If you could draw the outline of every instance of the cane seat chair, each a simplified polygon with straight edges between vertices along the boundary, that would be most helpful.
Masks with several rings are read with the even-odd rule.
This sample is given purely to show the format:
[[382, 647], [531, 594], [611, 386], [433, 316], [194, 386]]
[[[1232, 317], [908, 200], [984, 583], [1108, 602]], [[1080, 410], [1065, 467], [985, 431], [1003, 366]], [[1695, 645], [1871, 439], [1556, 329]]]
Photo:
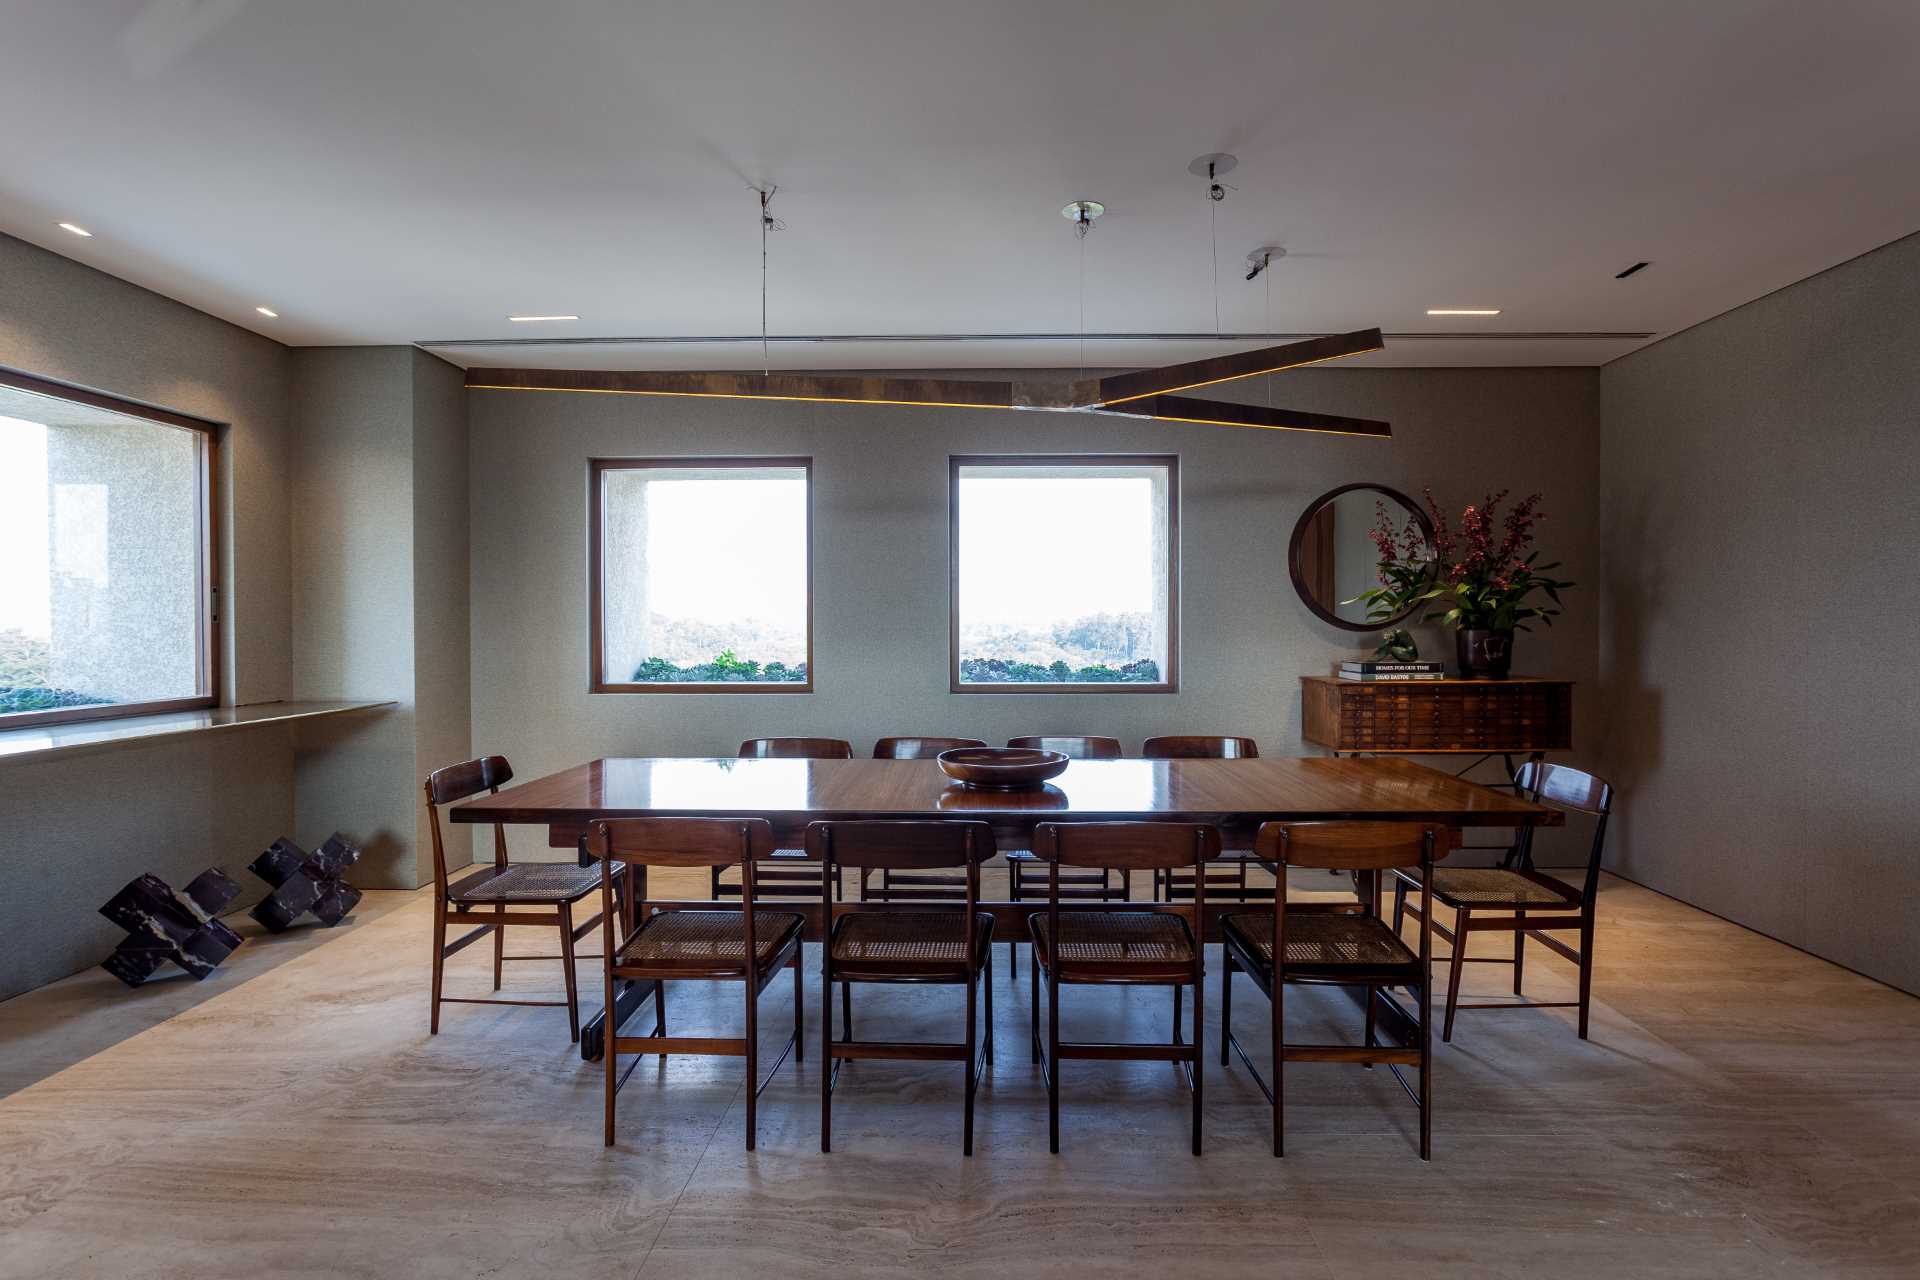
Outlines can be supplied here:
[[[572, 1040], [580, 1037], [576, 960], [599, 957], [575, 955], [574, 944], [601, 923], [600, 914], [575, 924], [573, 906], [598, 888], [599, 872], [573, 863], [510, 863], [502, 824], [493, 823], [494, 862], [457, 881], [450, 881], [438, 807], [497, 790], [514, 776], [508, 761], [500, 755], [473, 759], [432, 772], [424, 784], [430, 827], [436, 889], [430, 1003], [430, 1034], [437, 1034], [443, 1003], [567, 1007]], [[445, 961], [489, 933], [493, 940], [493, 991], [501, 990], [505, 962], [558, 959], [563, 964], [565, 1000], [456, 997], [443, 995]], [[510, 926], [556, 929], [560, 948], [557, 955], [505, 955], [505, 932]], [[478, 926], [448, 943], [448, 925]]]
[[[1063, 900], [1125, 901], [1130, 894], [1127, 873], [1114, 868], [1091, 868], [1058, 872]], [[1117, 738], [1093, 735], [1034, 735], [1011, 738], [1007, 745], [1013, 748], [1056, 751], [1073, 759], [1115, 759], [1123, 757], [1123, 746]], [[1042, 895], [1046, 880], [1031, 849], [1007, 850], [1008, 898], [1018, 903]], [[1018, 977], [1015, 941], [1008, 939], [1010, 976]]]
[[[829, 868], [921, 870], [962, 867], [961, 899], [951, 906], [838, 907], [823, 890], [822, 908], [828, 942], [822, 947], [822, 1016], [821, 1151], [831, 1151], [832, 1098], [843, 1062], [860, 1059], [958, 1061], [964, 1064], [962, 1153], [972, 1155], [976, 1090], [984, 1064], [991, 1062], [993, 1038], [991, 950], [994, 916], [978, 910], [981, 863], [995, 854], [992, 826], [979, 821], [820, 821], [807, 827], [807, 853]], [[964, 1035], [959, 1041], [941, 1043], [855, 1040], [849, 1015], [838, 1040], [834, 1035], [831, 991], [834, 982], [842, 983], [843, 1005], [853, 984], [875, 983], [958, 985], [965, 988]], [[980, 1015], [983, 981], [985, 1006], [983, 1038]]]
[[[758, 908], [754, 868], [774, 849], [773, 827], [764, 819], [708, 818], [644, 818], [593, 821], [583, 840], [583, 850], [597, 861], [603, 910], [610, 911], [618, 871], [627, 870], [638, 924], [621, 929], [618, 943], [604, 948], [604, 1008], [616, 1010], [615, 987], [629, 981], [656, 983], [655, 1024], [651, 1036], [624, 1035], [611, 1014], [604, 1032], [604, 1143], [615, 1143], [617, 1093], [626, 1076], [618, 1072], [619, 1055], [672, 1054], [735, 1056], [746, 1060], [745, 1149], [754, 1150], [757, 1131], [757, 1100], [765, 1085], [758, 1072], [758, 997], [783, 967], [793, 969], [795, 1028], [766, 1077], [770, 1081], [791, 1051], [798, 1063], [804, 1056], [804, 995], [801, 968], [803, 917], [797, 913]], [[660, 985], [668, 981], [741, 981], [745, 996], [744, 1037], [669, 1037]], [[709, 867], [738, 866], [743, 887], [740, 909], [681, 909], [647, 900], [645, 877], [647, 867]]]
[[[1050, 1151], [1059, 1153], [1060, 1064], [1065, 1060], [1147, 1060], [1179, 1063], [1191, 1093], [1191, 1150], [1201, 1155], [1202, 1053], [1204, 950], [1185, 913], [1198, 923], [1205, 917], [1205, 865], [1219, 853], [1220, 833], [1214, 825], [1150, 822], [1041, 823], [1035, 830], [1034, 854], [1047, 865], [1047, 910], [1032, 912], [1028, 920], [1034, 956], [1031, 1005], [1033, 1057], [1048, 1085]], [[1174, 992], [1171, 1040], [1167, 1044], [1063, 1042], [1060, 1037], [1060, 993], [1063, 985], [1170, 985]], [[1192, 907], [1163, 910], [1104, 910], [1083, 900], [1063, 907], [1060, 874], [1062, 868], [1097, 867], [1153, 871], [1186, 864], [1196, 873]], [[1193, 987], [1192, 1040], [1181, 1035], [1181, 996], [1187, 985]], [[1048, 1018], [1044, 1049], [1039, 1022], [1040, 990], [1043, 972], [1047, 991]]]
[[[861, 900], [889, 901], [902, 899], [928, 901], [958, 901], [964, 894], [966, 875], [942, 871], [900, 870], [886, 866], [862, 866], [859, 873], [858, 893]], [[872, 758], [904, 760], [930, 759], [947, 750], [987, 745], [981, 740], [961, 737], [911, 736], [890, 736], [877, 740]], [[879, 872], [879, 884], [871, 883], [874, 870]]]
[[[1458, 1009], [1577, 1008], [1577, 1037], [1588, 1039], [1595, 912], [1606, 829], [1613, 802], [1613, 788], [1601, 778], [1568, 766], [1529, 760], [1514, 773], [1516, 793], [1534, 803], [1593, 818], [1593, 835], [1582, 884], [1577, 888], [1534, 869], [1532, 855], [1533, 827], [1522, 828], [1515, 849], [1514, 867], [1436, 868], [1431, 879], [1432, 897], [1455, 914], [1451, 928], [1436, 922], [1433, 929], [1453, 948], [1447, 959], [1450, 979], [1441, 1039], [1449, 1043]], [[1465, 963], [1510, 964], [1513, 968], [1513, 995], [1523, 997], [1525, 942], [1530, 937], [1578, 969], [1578, 995], [1575, 1001], [1480, 1001], [1463, 1005], [1459, 1003]], [[1470, 957], [1468, 939], [1473, 933], [1511, 933], [1514, 940], [1511, 956]], [[1419, 919], [1421, 908], [1408, 904], [1408, 890], [1422, 888], [1420, 880], [1404, 870], [1395, 875], [1395, 928], [1410, 914]], [[1578, 931], [1578, 950], [1549, 935], [1549, 931]]]
[[[756, 870], [755, 885], [763, 900], [810, 900], [820, 893], [821, 868], [805, 859], [802, 849], [782, 848], [774, 851]], [[772, 759], [851, 759], [852, 745], [845, 740], [817, 737], [765, 737], [742, 741], [737, 754], [739, 758]], [[723, 869], [715, 867], [710, 878], [711, 895], [716, 901], [740, 896], [740, 883], [723, 877]], [[833, 882], [837, 897], [842, 887], [837, 877]]]
[[[1148, 738], [1143, 744], [1141, 757], [1151, 759], [1254, 759], [1260, 754], [1253, 738], [1230, 736], [1171, 735]], [[1218, 901], [1271, 901], [1273, 887], [1253, 882], [1249, 871], [1260, 865], [1249, 848], [1225, 848], [1218, 859], [1208, 867], [1208, 895]], [[1153, 900], [1174, 902], [1192, 899], [1192, 878], [1184, 867], [1154, 874]]]
[[[1430, 876], [1436, 849], [1445, 848], [1446, 828], [1423, 822], [1336, 822], [1264, 823], [1256, 837], [1255, 852], [1278, 868], [1277, 893], [1272, 911], [1222, 916], [1221, 1064], [1230, 1066], [1229, 1050], [1235, 1051], [1272, 1106], [1273, 1155], [1284, 1155], [1285, 1065], [1290, 1062], [1385, 1063], [1419, 1108], [1419, 1154], [1424, 1161], [1431, 1155], [1431, 930], [1423, 923], [1417, 954], [1378, 916], [1374, 876], [1408, 867]], [[1365, 988], [1364, 1043], [1360, 1046], [1292, 1043], [1285, 1039], [1285, 988], [1290, 982]], [[1231, 1028], [1233, 974], [1245, 971], [1271, 1002], [1270, 1041], [1272, 1084], [1262, 1077]], [[1285, 872], [1295, 866], [1361, 874], [1369, 883], [1359, 906], [1289, 905]], [[1384, 1005], [1418, 1026], [1417, 1044], [1386, 1046], [1378, 1043], [1377, 1012]], [[1413, 998], [1418, 1018], [1392, 995], [1392, 988], [1405, 988]], [[1418, 1091], [1402, 1075], [1403, 1065], [1418, 1068]]]

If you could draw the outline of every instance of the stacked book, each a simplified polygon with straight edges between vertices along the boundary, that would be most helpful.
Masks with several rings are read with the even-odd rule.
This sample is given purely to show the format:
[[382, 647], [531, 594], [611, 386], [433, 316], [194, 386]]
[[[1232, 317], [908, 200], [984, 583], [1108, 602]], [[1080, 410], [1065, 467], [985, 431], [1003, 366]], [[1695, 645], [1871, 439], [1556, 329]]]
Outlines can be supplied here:
[[1341, 663], [1338, 676], [1344, 680], [1375, 682], [1439, 680], [1445, 677], [1445, 663], [1438, 661], [1400, 661], [1346, 660]]

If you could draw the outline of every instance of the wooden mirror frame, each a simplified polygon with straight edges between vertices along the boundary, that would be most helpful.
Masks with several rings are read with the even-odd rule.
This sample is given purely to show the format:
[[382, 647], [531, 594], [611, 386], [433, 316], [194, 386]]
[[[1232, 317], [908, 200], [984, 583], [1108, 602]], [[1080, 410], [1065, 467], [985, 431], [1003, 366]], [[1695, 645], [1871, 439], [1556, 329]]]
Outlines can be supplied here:
[[1418, 610], [1418, 605], [1411, 606], [1388, 619], [1377, 621], [1354, 621], [1342, 618], [1320, 604], [1309, 591], [1301, 560], [1302, 548], [1310, 525], [1319, 512], [1330, 503], [1346, 493], [1362, 490], [1373, 491], [1399, 504], [1411, 514], [1431, 547], [1434, 543], [1435, 531], [1430, 517], [1413, 499], [1393, 488], [1370, 482], [1356, 482], [1337, 487], [1321, 495], [1307, 506], [1296, 523], [1288, 547], [1288, 569], [1295, 592], [1317, 618], [1340, 629], [1356, 632], [1383, 631], [1399, 625]]

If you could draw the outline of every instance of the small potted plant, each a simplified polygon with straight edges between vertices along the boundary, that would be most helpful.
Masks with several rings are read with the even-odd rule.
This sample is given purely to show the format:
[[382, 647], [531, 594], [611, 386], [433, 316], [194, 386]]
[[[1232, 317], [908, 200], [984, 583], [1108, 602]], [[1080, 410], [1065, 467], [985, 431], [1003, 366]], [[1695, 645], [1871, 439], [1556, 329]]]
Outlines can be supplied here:
[[1428, 490], [1424, 491], [1433, 529], [1431, 559], [1422, 541], [1409, 540], [1405, 529], [1396, 528], [1383, 508], [1372, 537], [1381, 551], [1380, 586], [1358, 597], [1369, 608], [1369, 617], [1391, 618], [1413, 604], [1439, 602], [1425, 617], [1455, 627], [1459, 675], [1469, 678], [1504, 678], [1510, 671], [1514, 633], [1536, 617], [1548, 626], [1561, 611], [1559, 592], [1576, 584], [1547, 576], [1559, 563], [1537, 564], [1540, 553], [1533, 545], [1535, 524], [1543, 517], [1538, 508], [1541, 494], [1532, 494], [1500, 513], [1506, 489], [1464, 509], [1456, 529]]

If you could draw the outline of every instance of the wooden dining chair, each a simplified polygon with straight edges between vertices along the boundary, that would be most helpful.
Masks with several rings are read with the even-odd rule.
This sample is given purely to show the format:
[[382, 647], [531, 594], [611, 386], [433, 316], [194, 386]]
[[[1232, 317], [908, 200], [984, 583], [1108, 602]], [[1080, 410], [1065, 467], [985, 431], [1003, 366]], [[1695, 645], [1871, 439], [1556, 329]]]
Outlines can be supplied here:
[[[758, 909], [754, 889], [755, 865], [773, 851], [773, 830], [767, 820], [742, 818], [640, 818], [591, 822], [583, 839], [583, 851], [598, 861], [603, 912], [611, 912], [617, 872], [629, 868], [632, 898], [640, 912], [637, 927], [621, 930], [618, 944], [606, 946], [603, 970], [605, 1009], [614, 1010], [616, 984], [625, 981], [742, 981], [745, 995], [744, 1037], [677, 1037], [666, 1035], [664, 1004], [658, 1001], [653, 1035], [624, 1036], [617, 1025], [606, 1026], [602, 1061], [604, 1068], [604, 1142], [610, 1147], [615, 1141], [617, 1092], [626, 1077], [616, 1071], [619, 1054], [738, 1056], [745, 1059], [745, 1149], [756, 1148], [757, 1100], [765, 1085], [758, 1073], [758, 1005], [760, 995], [783, 966], [793, 968], [795, 1026], [766, 1079], [771, 1080], [790, 1051], [798, 1062], [804, 1058], [804, 996], [801, 966], [803, 917], [796, 913]], [[646, 900], [645, 869], [653, 867], [739, 866], [744, 888], [740, 910], [680, 909]]]
[[[802, 850], [782, 848], [775, 850], [756, 871], [755, 885], [763, 900], [811, 899], [820, 892], [821, 868], [806, 860]], [[851, 759], [853, 754], [851, 744], [845, 740], [817, 737], [767, 737], [747, 740], [741, 743], [737, 754], [739, 758], [770, 759]], [[717, 900], [740, 896], [740, 885], [723, 879], [723, 869], [715, 867], [710, 876], [711, 896]], [[842, 884], [836, 877], [833, 882], [836, 895], [841, 892]]]
[[[1126, 872], [1189, 865], [1195, 872], [1194, 921], [1205, 921], [1205, 867], [1220, 851], [1220, 832], [1211, 824], [1143, 822], [1042, 823], [1035, 830], [1034, 854], [1047, 864], [1047, 910], [1028, 917], [1034, 956], [1032, 987], [1032, 1049], [1049, 1089], [1049, 1150], [1059, 1152], [1060, 1063], [1069, 1059], [1170, 1061], [1180, 1064], [1191, 1092], [1191, 1150], [1201, 1155], [1204, 951], [1197, 932], [1179, 910], [1104, 910], [1081, 906], [1063, 913], [1060, 874], [1062, 867], [1114, 867]], [[1174, 990], [1172, 1034], [1168, 1044], [1063, 1042], [1060, 1038], [1060, 992], [1062, 985], [1170, 985]], [[1192, 1042], [1181, 1038], [1181, 995], [1186, 986], [1193, 987]], [[1043, 1053], [1039, 1022], [1039, 991], [1044, 970], [1048, 997], [1048, 1029]]]
[[[966, 875], [937, 871], [903, 870], [885, 866], [862, 866], [859, 871], [858, 894], [861, 901], [906, 899], [941, 901], [957, 901], [964, 895]], [[948, 750], [987, 745], [979, 739], [961, 737], [891, 736], [877, 740], [872, 758], [903, 760], [931, 759]], [[880, 874], [880, 884], [871, 884], [871, 873], [877, 870]]]
[[[1606, 830], [1613, 802], [1613, 788], [1604, 779], [1568, 766], [1530, 759], [1515, 772], [1516, 794], [1534, 803], [1594, 818], [1594, 829], [1583, 881], [1578, 889], [1532, 867], [1533, 827], [1521, 828], [1515, 847], [1514, 867], [1436, 869], [1431, 880], [1432, 897], [1454, 913], [1452, 928], [1436, 923], [1433, 927], [1450, 946], [1448, 991], [1441, 1040], [1449, 1043], [1458, 1009], [1577, 1008], [1577, 1037], [1588, 1038], [1596, 901]], [[1465, 963], [1511, 964], [1513, 968], [1513, 995], [1522, 996], [1525, 942], [1530, 937], [1578, 968], [1578, 995], [1575, 1001], [1483, 1001], [1462, 1005], [1459, 1000]], [[1425, 896], [1418, 908], [1408, 903], [1409, 889], [1424, 889], [1427, 883], [1405, 871], [1395, 876], [1395, 927], [1398, 931], [1407, 913], [1424, 920]], [[1468, 939], [1475, 933], [1510, 933], [1514, 940], [1511, 956], [1469, 957]], [[1578, 930], [1578, 951], [1547, 932]]]
[[[962, 896], [955, 907], [888, 909], [844, 912], [823, 892], [822, 904], [828, 942], [822, 948], [822, 1034], [821, 1151], [831, 1151], [831, 1106], [842, 1061], [861, 1059], [964, 1062], [963, 1154], [972, 1155], [976, 1093], [983, 1062], [980, 1052], [979, 1007], [981, 984], [985, 980], [984, 1063], [991, 1063], [993, 1038], [991, 947], [994, 916], [978, 910], [980, 864], [995, 853], [992, 826], [978, 821], [823, 821], [810, 824], [806, 834], [807, 852], [824, 866], [913, 870], [962, 867]], [[834, 1038], [832, 985], [841, 982], [843, 995], [855, 983], [962, 984], [966, 989], [964, 1035], [961, 1041], [940, 1043], [854, 1040], [849, 1018], [841, 1039]]]
[[[437, 1034], [442, 1003], [567, 1007], [572, 1041], [579, 1041], [576, 961], [584, 957], [575, 955], [574, 944], [602, 922], [600, 913], [575, 925], [572, 908], [599, 884], [599, 872], [572, 862], [510, 864], [503, 824], [493, 823], [494, 864], [450, 884], [438, 808], [485, 792], [491, 795], [514, 776], [508, 761], [502, 756], [485, 756], [440, 769], [430, 774], [424, 785], [429, 818], [436, 890], [430, 1004], [430, 1034]], [[493, 939], [493, 991], [501, 988], [504, 962], [559, 959], [564, 969], [565, 1000], [452, 997], [443, 995], [445, 961], [489, 933]], [[508, 927], [539, 927], [558, 931], [558, 955], [506, 955], [504, 945]], [[449, 944], [448, 925], [478, 925]]]
[[[1171, 735], [1148, 738], [1143, 744], [1141, 757], [1151, 759], [1250, 759], [1259, 757], [1257, 744], [1253, 738], [1228, 736]], [[1274, 888], [1252, 882], [1248, 871], [1259, 864], [1250, 848], [1224, 848], [1219, 858], [1209, 866], [1207, 893], [1216, 900], [1249, 901], [1271, 901]], [[1153, 895], [1155, 901], [1183, 901], [1192, 899], [1192, 880], [1186, 868], [1176, 868], [1154, 874]]]
[[[1117, 738], [1091, 735], [1031, 735], [1009, 739], [1008, 747], [1055, 751], [1072, 759], [1115, 759], [1123, 757], [1122, 745]], [[1070, 900], [1126, 901], [1130, 890], [1127, 874], [1113, 867], [1061, 872], [1060, 881], [1063, 898]], [[1010, 900], [1017, 902], [1039, 896], [1044, 888], [1033, 851], [1027, 848], [1006, 851]], [[1018, 978], [1016, 941], [1008, 939], [1010, 977]]]
[[[1256, 837], [1255, 852], [1278, 868], [1278, 890], [1272, 911], [1222, 916], [1221, 1063], [1230, 1066], [1229, 1047], [1237, 1053], [1273, 1108], [1273, 1155], [1284, 1155], [1284, 1071], [1287, 1062], [1385, 1063], [1419, 1108], [1419, 1156], [1426, 1161], [1431, 1155], [1431, 929], [1423, 916], [1419, 953], [1415, 954], [1377, 914], [1378, 889], [1365, 893], [1360, 903], [1336, 910], [1290, 909], [1285, 873], [1293, 866], [1357, 873], [1371, 882], [1381, 872], [1414, 868], [1430, 879], [1436, 850], [1445, 847], [1446, 829], [1436, 823], [1330, 821], [1263, 824]], [[1294, 1044], [1285, 1040], [1285, 988], [1291, 982], [1365, 988], [1364, 1044]], [[1231, 1029], [1232, 979], [1236, 972], [1246, 972], [1271, 1002], [1270, 1045], [1273, 1079], [1269, 1087]], [[1418, 1026], [1417, 1045], [1384, 1046], [1377, 1043], [1377, 1012], [1384, 1005]], [[1404, 987], [1416, 998], [1417, 1019], [1392, 996], [1391, 988]], [[1417, 1092], [1400, 1071], [1404, 1065], [1418, 1068]]]

